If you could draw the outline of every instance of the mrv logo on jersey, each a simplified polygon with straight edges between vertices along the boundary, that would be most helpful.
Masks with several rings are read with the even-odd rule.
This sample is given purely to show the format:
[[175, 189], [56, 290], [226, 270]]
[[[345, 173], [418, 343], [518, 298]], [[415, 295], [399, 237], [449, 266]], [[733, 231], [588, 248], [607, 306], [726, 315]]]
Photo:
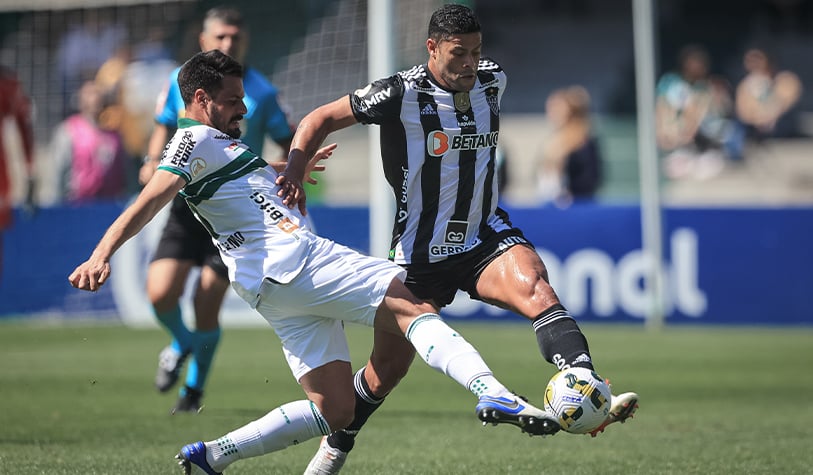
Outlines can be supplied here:
[[427, 151], [430, 156], [439, 157], [450, 151], [469, 150], [474, 150], [493, 147], [497, 146], [499, 131], [494, 131], [489, 133], [479, 134], [465, 134], [449, 136], [445, 131], [437, 130], [430, 133], [427, 137]]
[[365, 111], [374, 106], [384, 101], [392, 96], [392, 88], [388, 88], [372, 92], [372, 84], [368, 84], [365, 88], [356, 90], [353, 94], [360, 99], [359, 105], [361, 110]]

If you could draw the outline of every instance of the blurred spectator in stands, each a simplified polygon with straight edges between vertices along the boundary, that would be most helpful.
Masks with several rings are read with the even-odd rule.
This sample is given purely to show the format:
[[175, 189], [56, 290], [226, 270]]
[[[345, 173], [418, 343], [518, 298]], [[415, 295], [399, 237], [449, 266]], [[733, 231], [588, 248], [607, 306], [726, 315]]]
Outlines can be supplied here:
[[543, 146], [538, 178], [538, 191], [541, 198], [546, 201], [553, 201], [561, 206], [566, 206], [575, 200], [592, 199], [601, 185], [603, 177], [603, 165], [598, 141], [592, 131], [590, 116], [590, 96], [587, 90], [580, 86], [573, 86], [567, 88], [555, 90], [548, 97], [546, 103], [546, 116], [553, 129]]
[[792, 125], [786, 123], [787, 113], [798, 101], [802, 92], [801, 81], [797, 75], [789, 71], [778, 71], [772, 60], [764, 50], [754, 48], [747, 51], [744, 56], [743, 63], [747, 74], [737, 86], [736, 97], [736, 106], [737, 116], [747, 129], [747, 136], [758, 141], [773, 136], [787, 136], [793, 133]]
[[14, 154], [7, 148], [8, 144], [4, 143], [4, 127], [7, 120], [13, 121], [19, 133], [25, 165], [24, 170], [27, 177], [26, 207], [33, 208], [35, 187], [34, 172], [34, 145], [31, 115], [31, 101], [24, 91], [15, 73], [10, 69], [0, 66], [0, 270], [2, 270], [3, 242], [3, 231], [11, 226], [12, 215], [11, 210], [13, 203], [11, 178], [9, 158]]
[[139, 174], [142, 164], [141, 158], [146, 154], [148, 140], [154, 125], [155, 99], [163, 90], [163, 82], [155, 79], [167, 77], [178, 65], [169, 58], [167, 51], [160, 43], [161, 34], [153, 29], [145, 41], [121, 47], [115, 54], [104, 63], [97, 73], [95, 80], [101, 89], [106, 105], [100, 116], [99, 122], [102, 128], [119, 131], [128, 158], [125, 167], [127, 193], [135, 193], [140, 189]]
[[99, 120], [104, 107], [103, 93], [94, 81], [86, 81], [81, 87], [77, 95], [78, 112], [65, 119], [57, 128], [51, 144], [51, 153], [58, 171], [60, 195], [64, 201], [75, 203], [87, 202], [99, 199], [121, 198], [125, 191], [125, 172], [124, 168], [126, 156], [120, 136], [116, 131], [102, 127]]
[[133, 60], [149, 62], [172, 60], [172, 55], [166, 43], [166, 32], [163, 27], [153, 26], [148, 29], [146, 37], [143, 41], [139, 41], [133, 48]]
[[76, 92], [86, 80], [93, 78], [98, 70], [125, 42], [127, 38], [127, 31], [123, 26], [115, 22], [113, 16], [113, 9], [108, 8], [100, 9], [89, 8], [79, 11], [71, 17], [69, 28], [60, 41], [57, 54], [57, 68], [62, 85], [62, 91], [64, 100], [63, 110], [67, 112], [71, 109], [70, 102]]
[[691, 178], [703, 179], [710, 178], [720, 173], [725, 166], [726, 159], [741, 159], [743, 137], [733, 118], [733, 100], [729, 84], [725, 79], [709, 75], [710, 59], [704, 48], [693, 44], [682, 49], [679, 56], [680, 72], [668, 72], [658, 80], [656, 104], [656, 135], [659, 148], [666, 155], [664, 163], [666, 175], [672, 178]]

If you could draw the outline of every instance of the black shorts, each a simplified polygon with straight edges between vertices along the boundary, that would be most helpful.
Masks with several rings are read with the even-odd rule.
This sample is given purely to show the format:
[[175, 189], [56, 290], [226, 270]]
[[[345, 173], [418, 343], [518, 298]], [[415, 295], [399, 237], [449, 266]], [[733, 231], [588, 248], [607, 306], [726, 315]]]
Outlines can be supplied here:
[[167, 258], [179, 260], [191, 260], [198, 266], [207, 266], [216, 272], [218, 276], [228, 280], [228, 271], [212, 241], [211, 237], [208, 232], [194, 216], [183, 198], [179, 196], [173, 200], [168, 220], [164, 228], [152, 261]]
[[429, 264], [408, 264], [403, 266], [408, 272], [404, 283], [410, 291], [422, 300], [431, 300], [440, 307], [444, 307], [452, 302], [458, 289], [465, 291], [474, 299], [481, 300], [476, 290], [476, 285], [483, 270], [500, 255], [514, 245], [524, 245], [533, 249], [534, 247], [524, 236], [521, 230], [512, 228], [493, 235], [473, 249], [465, 253], [451, 257], [441, 262]]

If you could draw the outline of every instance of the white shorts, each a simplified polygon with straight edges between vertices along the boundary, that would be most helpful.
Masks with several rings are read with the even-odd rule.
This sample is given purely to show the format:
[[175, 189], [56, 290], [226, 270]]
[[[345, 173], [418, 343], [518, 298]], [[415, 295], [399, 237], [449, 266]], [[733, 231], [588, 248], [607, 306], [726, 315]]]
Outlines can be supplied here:
[[367, 256], [326, 239], [320, 238], [315, 243], [302, 272], [288, 284], [280, 284], [266, 279], [260, 289], [260, 299], [256, 309], [271, 325], [281, 340], [284, 353], [296, 381], [310, 371], [334, 360], [351, 361], [343, 327], [343, 321], [353, 322], [373, 327], [374, 316], [394, 278], [404, 281], [406, 270], [388, 260]]

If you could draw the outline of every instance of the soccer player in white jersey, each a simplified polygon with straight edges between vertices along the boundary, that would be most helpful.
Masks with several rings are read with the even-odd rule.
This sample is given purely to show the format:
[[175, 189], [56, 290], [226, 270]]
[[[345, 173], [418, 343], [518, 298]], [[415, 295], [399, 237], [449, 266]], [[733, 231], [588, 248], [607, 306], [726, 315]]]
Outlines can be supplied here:
[[[442, 321], [433, 307], [411, 294], [402, 282], [407, 271], [387, 260], [365, 256], [312, 233], [306, 224], [304, 201], [289, 209], [281, 199], [302, 183], [288, 181], [240, 141], [239, 122], [245, 112], [241, 65], [218, 50], [195, 54], [181, 69], [179, 81], [187, 113], [164, 152], [158, 170], [133, 203], [111, 225], [87, 261], [79, 265], [68, 278], [75, 288], [93, 291], [106, 282], [111, 271], [109, 262], [113, 253], [180, 192], [210, 235], [228, 268], [230, 280], [237, 293], [262, 315], [280, 337], [289, 366], [308, 398], [283, 404], [263, 417], [211, 441], [186, 444], [177, 456], [186, 473], [218, 474], [236, 460], [262, 455], [346, 427], [354, 418], [354, 380], [342, 321], [358, 322], [409, 341], [429, 365], [454, 379], [478, 397], [476, 411], [493, 421], [513, 424], [534, 435], [554, 434], [561, 428], [555, 418], [507, 390], [494, 376], [475, 348]], [[303, 169], [303, 175], [319, 160], [331, 154], [335, 144], [311, 153], [312, 159]]]
[[[500, 117], [500, 101], [506, 85], [506, 75], [496, 62], [481, 57], [482, 42], [480, 24], [471, 10], [463, 5], [446, 5], [435, 11], [430, 19], [426, 43], [428, 62], [374, 82], [311, 112], [301, 121], [292, 142], [285, 179], [294, 183], [284, 201], [291, 207], [301, 199], [299, 183], [309, 159], [329, 133], [359, 123], [380, 125], [384, 175], [395, 192], [397, 207], [389, 258], [407, 270], [406, 285], [414, 294], [437, 310], [451, 303], [458, 289], [468, 292], [471, 297], [512, 311], [530, 320], [543, 358], [560, 368], [580, 366], [593, 369], [587, 340], [550, 285], [545, 265], [521, 231], [511, 225], [507, 213], [499, 208], [495, 166]], [[370, 362], [355, 374], [357, 397], [356, 418], [348, 427], [325, 438], [305, 473], [336, 473], [340, 469], [362, 425], [406, 373], [415, 354], [411, 345], [402, 337], [376, 330]], [[592, 435], [602, 431], [607, 424], [626, 420], [635, 411], [638, 397], [634, 392], [614, 396], [610, 417]]]
[[[157, 248], [148, 267], [146, 289], [157, 320], [171, 334], [172, 340], [160, 353], [154, 386], [161, 392], [167, 392], [178, 382], [184, 361], [191, 358], [173, 413], [180, 412], [196, 413], [201, 407], [205, 387], [221, 337], [219, 314], [229, 285], [228, 272], [217, 251], [208, 238], [208, 234], [195, 219], [184, 200], [178, 196], [173, 202]], [[293, 131], [279, 102], [276, 88], [256, 69], [245, 67], [243, 79], [247, 111], [244, 115], [242, 141], [261, 156], [266, 136], [272, 139], [287, 153]], [[207, 11], [199, 38], [200, 51], [218, 50], [241, 62], [245, 55], [248, 40], [241, 13], [232, 7], [214, 7]], [[165, 93], [159, 98], [155, 119], [156, 123], [149, 141], [148, 153], [139, 174], [141, 183], [148, 183], [159, 163], [162, 152], [179, 117], [183, 117], [185, 108], [177, 80], [179, 67], [171, 73]], [[200, 271], [192, 298], [195, 326], [189, 329], [182, 318], [180, 302], [193, 267], [199, 267]]]

